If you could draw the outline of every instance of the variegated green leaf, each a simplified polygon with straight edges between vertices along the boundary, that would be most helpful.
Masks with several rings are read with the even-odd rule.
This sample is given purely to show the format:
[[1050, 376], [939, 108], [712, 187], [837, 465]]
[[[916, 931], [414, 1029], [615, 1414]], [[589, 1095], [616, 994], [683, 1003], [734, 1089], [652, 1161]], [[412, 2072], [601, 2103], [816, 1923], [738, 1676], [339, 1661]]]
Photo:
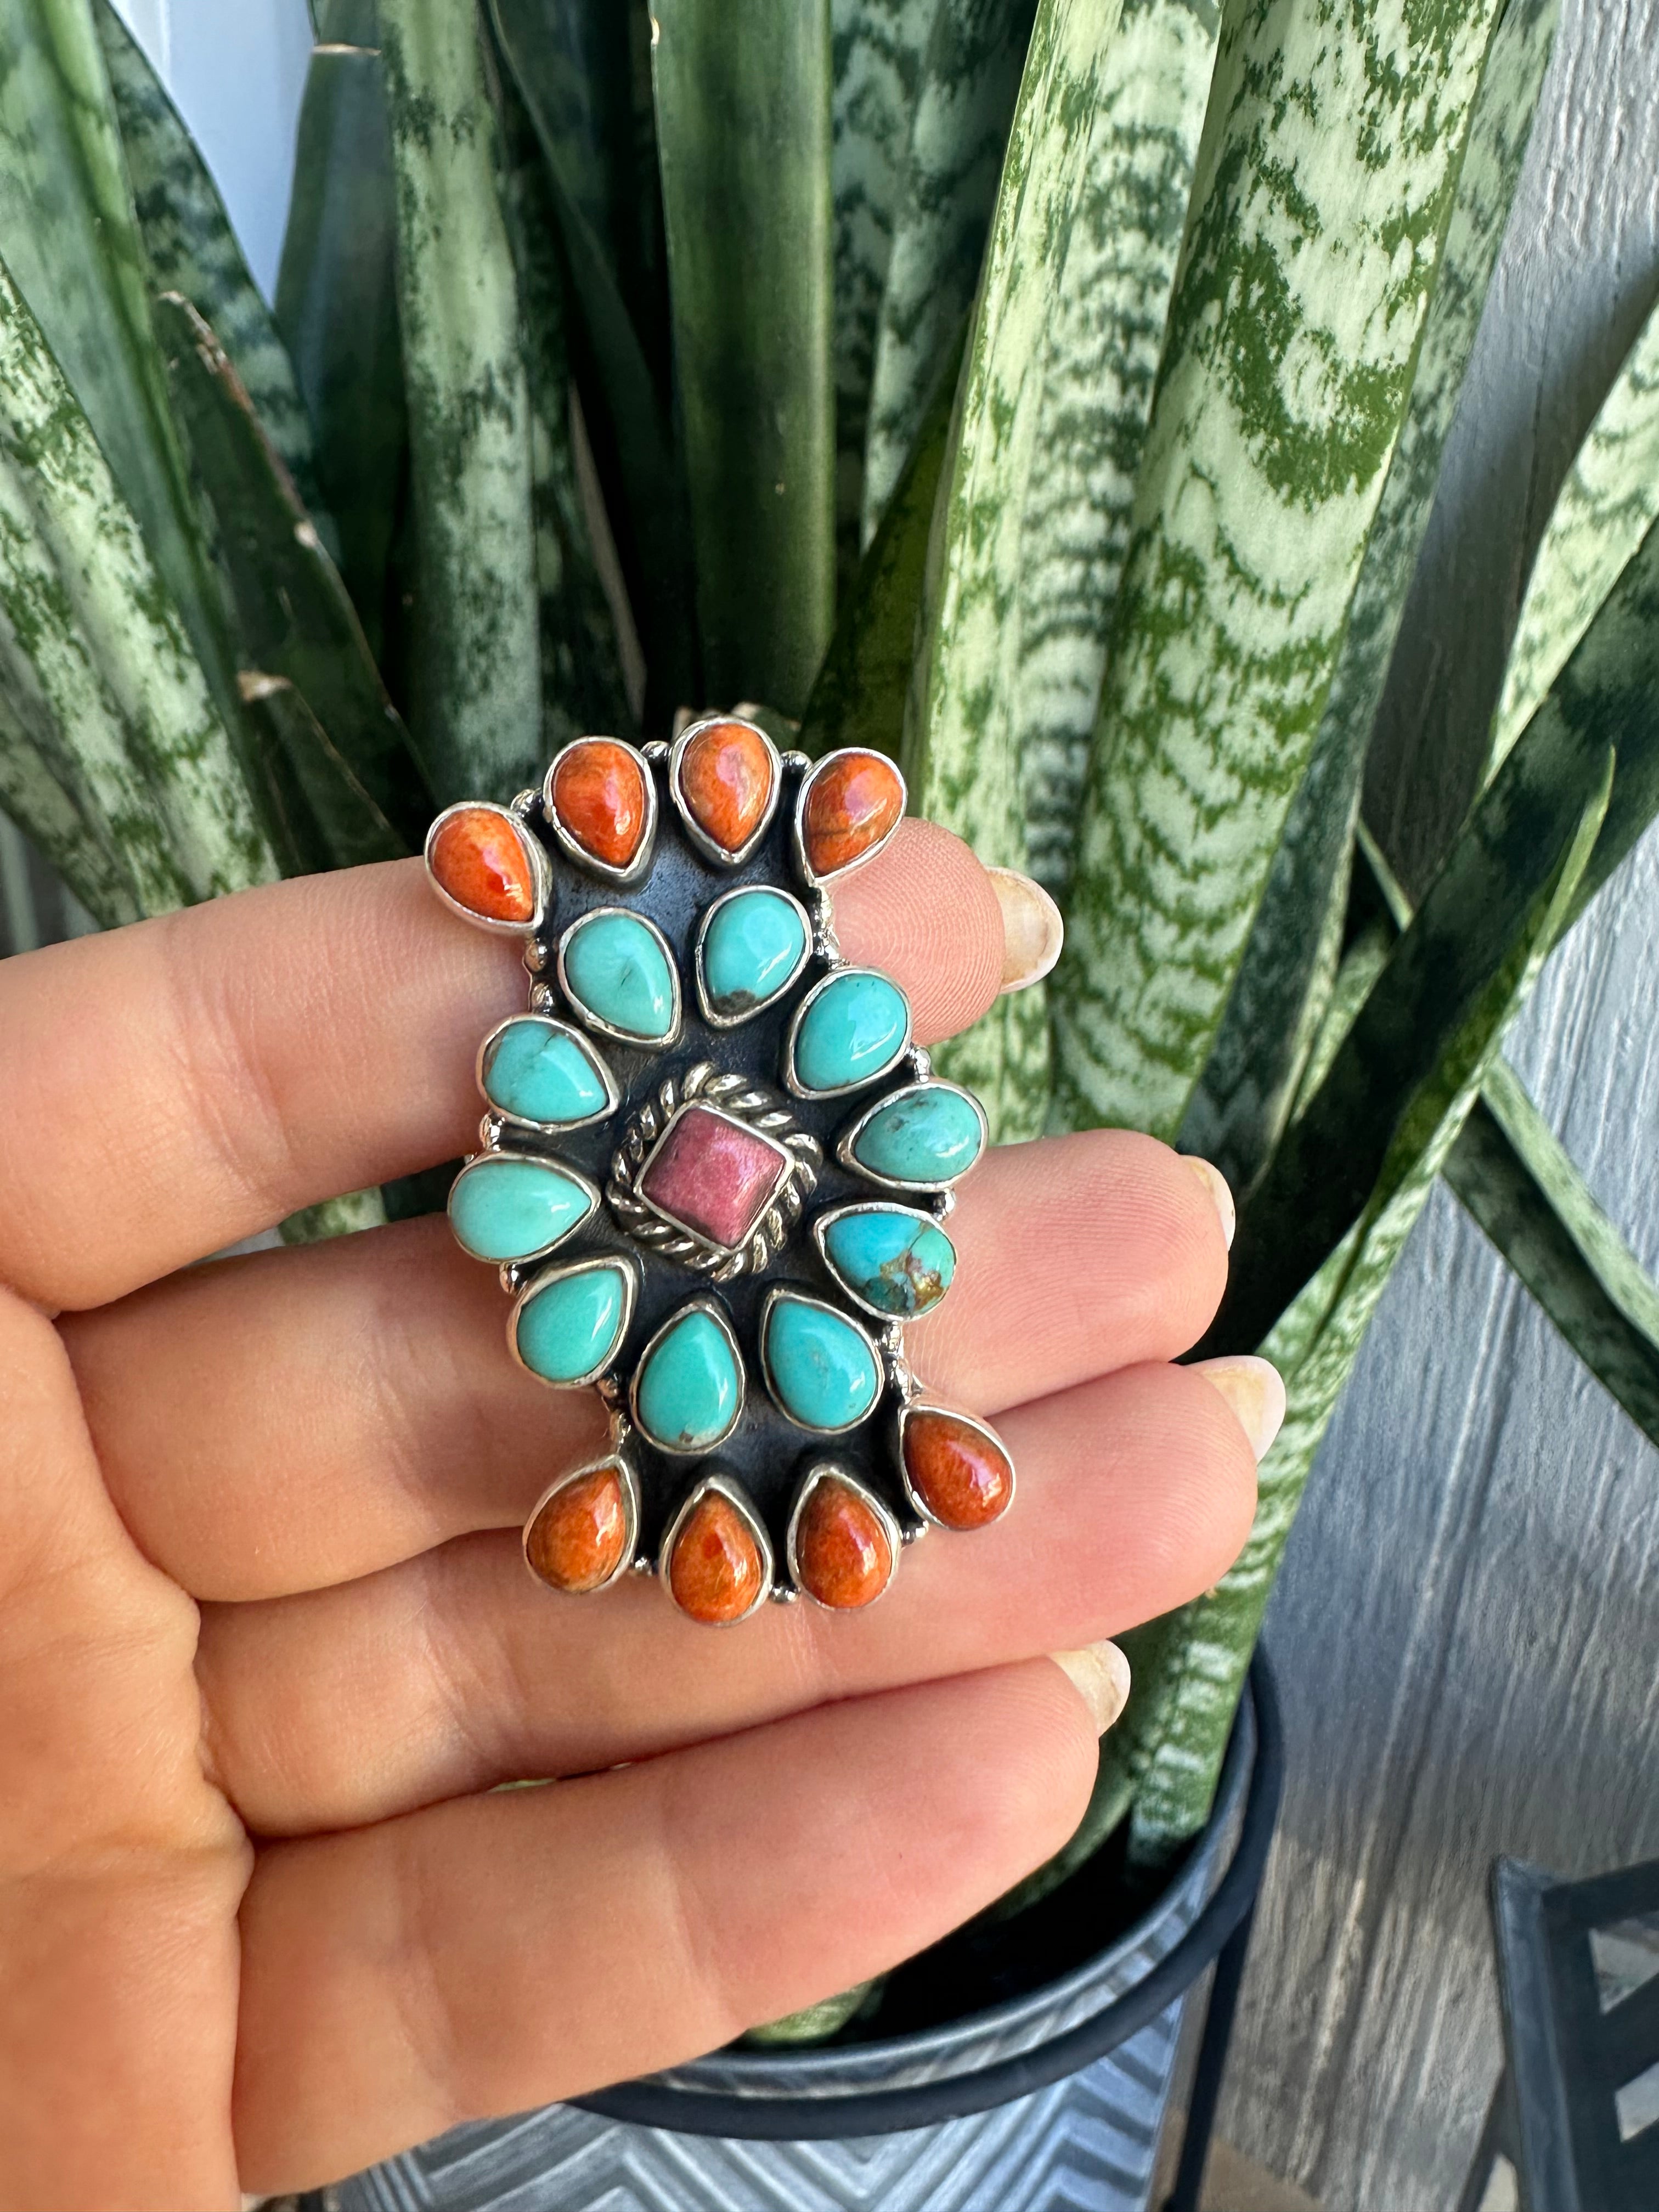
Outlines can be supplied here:
[[443, 800], [471, 794], [502, 797], [537, 778], [545, 760], [540, 730], [540, 678], [530, 404], [520, 338], [517, 286], [496, 185], [499, 154], [474, 12], [441, 0], [380, 0], [380, 18], [391, 112], [397, 195], [399, 323], [408, 405], [420, 583], [415, 622], [419, 670], [416, 734]]
[[[4, 930], [3, 951], [9, 955], [38, 949], [42, 940], [33, 894], [27, 843], [8, 815], [0, 811], [0, 920]], [[4, 755], [0, 750], [0, 776], [4, 774]]]
[[1527, 144], [1558, 16], [1558, 0], [1513, 0], [1494, 31], [1481, 79], [1405, 417], [1354, 588], [1345, 636], [1304, 777], [1292, 801], [1203, 1080], [1189, 1103], [1176, 1142], [1213, 1160], [1240, 1189], [1253, 1183], [1276, 1140], [1333, 981], [1345, 913], [1352, 842], [1365, 754], [1433, 500], [1444, 448]]
[[957, 374], [964, 329], [922, 427], [915, 450], [848, 593], [801, 723], [798, 743], [812, 757], [842, 745], [869, 747], [900, 757], [904, 714], [915, 658], [932, 525], [951, 425]]
[[148, 273], [90, 0], [0, 0], [0, 253], [77, 396], [211, 684], [222, 714], [234, 732], [237, 713], [231, 657], [191, 492], [168, 410], [166, 380], [149, 323]]
[[272, 805], [283, 820], [308, 872], [357, 866], [402, 857], [411, 850], [408, 838], [389, 821], [313, 712], [302, 693], [287, 678], [250, 669], [242, 672], [239, 684], [251, 720], [262, 736], [260, 760], [267, 773]]
[[833, 626], [835, 574], [829, 0], [800, 0], [781, 9], [768, 0], [658, 0], [653, 63], [678, 392], [695, 554], [703, 696], [719, 702], [756, 696], [792, 716], [802, 711]]
[[633, 726], [612, 617], [598, 574], [580, 499], [571, 441], [570, 379], [565, 340], [565, 304], [550, 189], [532, 123], [510, 82], [499, 88], [506, 161], [504, 204], [518, 276], [522, 335], [531, 404], [537, 575], [539, 595], [544, 744], [550, 752], [583, 731], [632, 732]]
[[[6, 804], [55, 861], [63, 858], [70, 810], [92, 829], [99, 847], [120, 866], [133, 905], [149, 914], [270, 878], [276, 869], [216, 707], [131, 512], [34, 319], [7, 273], [0, 269], [0, 679], [9, 724], [26, 738], [23, 772], [8, 785]], [[28, 752], [59, 787], [68, 810], [22, 812], [29, 777]], [[114, 886], [77, 866], [70, 878], [80, 896], [110, 910]]]
[[251, 276], [213, 180], [161, 82], [109, 0], [94, 0], [94, 22], [106, 67], [153, 293], [182, 293], [212, 327], [325, 539], [332, 531], [317, 483], [311, 428], [289, 361], [268, 307]]
[[1148, 436], [1085, 799], [1066, 957], [1054, 982], [1061, 1118], [1176, 1133], [1217, 1030], [1292, 797], [1305, 769], [1344, 634], [1346, 615], [1404, 409], [1496, 0], [1367, 6], [1356, 0], [1247, 0], [1224, 25], [1187, 243]]
[[1097, 98], [1085, 179], [1074, 213], [1063, 279], [1043, 323], [1041, 414], [1024, 499], [1020, 586], [1010, 617], [1018, 627], [1011, 708], [1024, 780], [1028, 867], [1063, 903], [1070, 884], [1081, 792], [1129, 528], [1131, 509], [1214, 59], [1220, 10], [1208, 0], [1125, 0], [1120, 28], [1095, 70]]
[[1650, 314], [1586, 436], [1553, 511], [1531, 572], [1492, 733], [1489, 772], [1503, 759], [1580, 641], [1627, 562], [1659, 515], [1659, 307]]
[[871, 374], [862, 500], [861, 540], [867, 546], [907, 463], [955, 335], [974, 298], [1034, 9], [1034, 0], [938, 0], [910, 117]]
[[1578, 1356], [1647, 1434], [1659, 1442], [1659, 1289], [1637, 1261], [1508, 1064], [1500, 1058], [1489, 1069], [1478, 1101], [1446, 1163], [1444, 1175], [1453, 1190]]
[[[15, 681], [13, 654], [0, 646], [0, 667], [6, 679], [0, 690], [0, 817], [9, 837], [19, 837], [14, 823], [24, 825], [35, 848], [103, 927], [113, 927], [142, 918], [143, 911], [128, 872], [101, 822], [89, 817], [58, 780], [52, 763], [33, 742], [9, 694]], [[19, 940], [16, 915], [11, 920], [13, 950], [33, 949]], [[8, 902], [15, 896], [10, 861], [6, 862]]]
[[387, 568], [408, 464], [408, 439], [396, 296], [395, 199], [384, 73], [372, 0], [362, 0], [359, 27], [374, 33], [368, 44], [331, 43], [313, 52], [298, 125], [295, 171], [276, 296], [276, 323], [292, 361], [314, 434], [316, 471], [338, 537], [340, 570], [377, 660], [382, 658], [386, 633]]
[[[1131, 1858], [1159, 1864], [1204, 1826], [1250, 1655], [1307, 1476], [1389, 1277], [1477, 1097], [1509, 1020], [1524, 1000], [1556, 937], [1599, 830], [1611, 782], [1612, 756], [1603, 751], [1600, 769], [1576, 748], [1567, 766], [1578, 775], [1576, 823], [1570, 814], [1565, 848], [1554, 821], [1546, 841], [1515, 855], [1531, 865], [1528, 896], [1512, 936], [1481, 987], [1462, 1000], [1459, 1020], [1441, 1028], [1442, 1048], [1408, 1098], [1356, 1219], [1277, 1320], [1260, 1347], [1285, 1377], [1289, 1407], [1284, 1427], [1260, 1470], [1258, 1512], [1244, 1551], [1220, 1584], [1158, 1629], [1154, 1664], [1143, 1654], [1136, 1693], [1145, 1695], [1152, 1732], [1131, 1817]], [[1360, 1061], [1378, 1033], [1393, 1028], [1400, 1001], [1419, 1001], [1434, 962], [1414, 962], [1410, 930], [1341, 1050], [1323, 1097], [1336, 1088], [1344, 1057]], [[1419, 946], [1459, 920], [1450, 908], [1477, 892], [1485, 870], [1476, 865], [1463, 880], [1459, 860], [1474, 858], [1467, 832], [1413, 924]], [[1562, 784], [1557, 797], [1572, 802], [1571, 784]], [[1594, 778], [1587, 795], [1582, 780], [1587, 767]]]
[[375, 1188], [320, 1202], [286, 1218], [281, 1224], [281, 1236], [286, 1244], [309, 1243], [384, 1225], [387, 1216], [380, 1191]]
[[835, 359], [836, 422], [836, 510], [839, 556], [843, 578], [849, 577], [858, 557], [870, 391], [878, 331], [909, 135], [938, 0], [831, 0], [832, 89], [831, 180], [834, 223]]
[[434, 807], [430, 785], [379, 675], [348, 594], [215, 333], [182, 295], [168, 293], [156, 301], [156, 323], [175, 392], [179, 417], [218, 521], [220, 543], [234, 598], [239, 641], [246, 666], [293, 684], [349, 774], [329, 779], [312, 797], [333, 866], [416, 849]]

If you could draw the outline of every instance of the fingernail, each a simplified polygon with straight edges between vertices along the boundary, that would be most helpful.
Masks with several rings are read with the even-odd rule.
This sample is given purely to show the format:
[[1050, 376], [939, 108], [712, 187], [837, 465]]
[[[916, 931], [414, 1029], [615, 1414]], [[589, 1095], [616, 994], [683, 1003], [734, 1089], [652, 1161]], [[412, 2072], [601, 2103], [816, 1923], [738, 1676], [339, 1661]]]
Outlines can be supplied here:
[[1064, 919], [1051, 896], [1030, 877], [1012, 869], [993, 866], [988, 871], [1001, 910], [1004, 930], [1004, 953], [1000, 992], [1006, 994], [1027, 988], [1050, 974], [1059, 957], [1064, 943]]
[[1226, 1401], [1243, 1426], [1258, 1463], [1264, 1458], [1281, 1430], [1287, 1407], [1285, 1384], [1277, 1369], [1267, 1359], [1239, 1354], [1194, 1363], [1192, 1371], [1204, 1376]]
[[1049, 1655], [1081, 1694], [1094, 1720], [1097, 1733], [1103, 1735], [1116, 1723], [1126, 1705], [1131, 1689], [1131, 1672], [1127, 1658], [1114, 1643], [1104, 1640], [1080, 1649]]
[[1231, 1249], [1237, 1227], [1237, 1213], [1234, 1198], [1227, 1181], [1219, 1170], [1208, 1161], [1198, 1156], [1182, 1157], [1204, 1185], [1220, 1218], [1225, 1244]]

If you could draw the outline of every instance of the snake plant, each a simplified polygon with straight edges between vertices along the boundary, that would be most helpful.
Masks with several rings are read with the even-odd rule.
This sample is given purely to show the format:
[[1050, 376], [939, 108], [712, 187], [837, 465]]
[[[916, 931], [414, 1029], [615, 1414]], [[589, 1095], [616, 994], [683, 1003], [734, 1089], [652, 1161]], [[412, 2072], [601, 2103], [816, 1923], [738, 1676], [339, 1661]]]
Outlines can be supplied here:
[[[1247, 1551], [1215, 1590], [1132, 1637], [1136, 1685], [1079, 1836], [1036, 1886], [1049, 1885], [1127, 1821], [1129, 1863], [1154, 1869], [1205, 1822], [1241, 1683], [1298, 1498], [1387, 1278], [1436, 1178], [1443, 1176], [1606, 1387], [1659, 1440], [1659, 1298], [1501, 1056], [1505, 1030], [1546, 957], [1659, 810], [1659, 321], [1644, 332], [1595, 423], [1545, 536], [1491, 726], [1465, 732], [1469, 807], [1428, 868], [1401, 882], [1360, 814], [1367, 748], [1551, 45], [1556, 0], [312, 0], [315, 40], [275, 313], [251, 281], [210, 175], [141, 51], [106, 0], [0, 0], [0, 806], [13, 940], [31, 936], [18, 830], [104, 926], [289, 873], [410, 850], [435, 805], [517, 788], [574, 732], [667, 735], [678, 709], [748, 702], [810, 751], [859, 742], [899, 757], [917, 807], [1050, 885], [1066, 909], [1068, 951], [1048, 986], [1006, 1000], [940, 1059], [980, 1087], [1001, 1137], [1125, 1122], [1217, 1159], [1241, 1195], [1231, 1291], [1206, 1348], [1268, 1352], [1290, 1390]], [[373, 1194], [305, 1224], [313, 1231], [375, 1218]]]

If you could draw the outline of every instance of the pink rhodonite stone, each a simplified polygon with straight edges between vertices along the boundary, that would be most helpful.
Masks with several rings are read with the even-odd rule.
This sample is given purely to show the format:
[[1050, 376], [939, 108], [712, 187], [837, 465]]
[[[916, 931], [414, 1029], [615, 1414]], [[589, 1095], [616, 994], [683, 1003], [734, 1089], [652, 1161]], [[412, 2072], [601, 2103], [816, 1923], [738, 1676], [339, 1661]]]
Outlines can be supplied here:
[[711, 1108], [694, 1103], [682, 1109], [665, 1133], [638, 1184], [639, 1195], [658, 1212], [723, 1249], [741, 1246], [778, 1191], [789, 1170], [789, 1161], [778, 1146], [738, 1121]]

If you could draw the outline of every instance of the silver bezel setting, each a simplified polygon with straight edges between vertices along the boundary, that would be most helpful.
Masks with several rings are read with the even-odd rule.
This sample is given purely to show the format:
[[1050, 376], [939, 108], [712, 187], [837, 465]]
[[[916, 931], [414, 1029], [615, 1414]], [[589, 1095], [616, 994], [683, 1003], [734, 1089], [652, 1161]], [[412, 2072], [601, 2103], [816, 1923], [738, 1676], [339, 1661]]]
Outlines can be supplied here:
[[[962, 1086], [930, 1074], [899, 1086], [871, 1103], [842, 1133], [836, 1143], [836, 1157], [842, 1165], [879, 1188], [902, 1194], [949, 1192], [981, 1164], [989, 1144], [988, 1121], [979, 1099]], [[856, 1158], [854, 1149], [860, 1136], [878, 1115], [897, 1104], [909, 1095], [922, 1091], [954, 1092], [971, 1105], [981, 1132], [980, 1146], [973, 1161], [953, 1176], [925, 1181], [902, 1180], [883, 1175]]]
[[[593, 1596], [623, 1581], [634, 1565], [638, 1547], [641, 1511], [637, 1478], [623, 1451], [615, 1449], [555, 1479], [540, 1495], [523, 1525], [520, 1547], [526, 1566], [538, 1589], [575, 1599]], [[537, 1571], [529, 1557], [529, 1540], [532, 1529], [545, 1506], [560, 1492], [580, 1479], [612, 1468], [617, 1472], [624, 1502], [626, 1534], [618, 1564], [605, 1579], [586, 1590], [568, 1590], [550, 1582]]]
[[[551, 1255], [591, 1221], [602, 1201], [602, 1194], [588, 1177], [566, 1162], [493, 1147], [467, 1158], [451, 1184], [447, 1206], [451, 1231], [459, 1248], [471, 1257], [499, 1267], [521, 1267], [531, 1266]], [[532, 1250], [505, 1257], [477, 1252], [463, 1239], [453, 1212], [455, 1195], [467, 1178], [477, 1171], [495, 1167], [504, 1162], [528, 1165], [550, 1175], [556, 1175], [578, 1187], [587, 1201], [587, 1211], [550, 1242]]]
[[721, 1244], [705, 1231], [676, 1215], [647, 1194], [644, 1187], [653, 1164], [681, 1121], [692, 1112], [708, 1115], [743, 1131], [769, 1149], [776, 1158], [779, 1169], [769, 1194], [755, 1216], [755, 1227], [763, 1222], [769, 1211], [779, 1204], [787, 1179], [797, 1166], [796, 1156], [775, 1137], [702, 1097], [683, 1098], [633, 1179], [637, 1202], [674, 1229], [724, 1258], [744, 1248], [755, 1230], [752, 1226], [736, 1244]]
[[[792, 832], [792, 853], [804, 881], [815, 888], [837, 884], [878, 856], [895, 837], [908, 812], [908, 793], [905, 778], [895, 762], [868, 746], [842, 747], [820, 757], [803, 776], [795, 798]], [[805, 846], [804, 817], [810, 793], [819, 775], [840, 761], [856, 757], [870, 757], [884, 761], [898, 781], [901, 799], [900, 811], [892, 827], [866, 851], [840, 868], [820, 875], [811, 867]]]
[[[472, 925], [497, 935], [515, 938], [533, 938], [550, 912], [555, 887], [547, 854], [526, 821], [513, 810], [487, 800], [463, 800], [442, 810], [429, 824], [422, 848], [428, 884], [448, 908]], [[535, 892], [534, 912], [524, 921], [507, 921], [483, 915], [453, 897], [441, 881], [433, 864], [433, 848], [445, 825], [458, 816], [483, 811], [496, 816], [509, 827], [529, 860]]]
[[[491, 1113], [513, 1127], [556, 1135], [568, 1133], [611, 1117], [621, 1103], [621, 1092], [612, 1071], [584, 1031], [574, 1024], [536, 1010], [511, 1015], [489, 1032], [480, 1046], [474, 1067], [477, 1087]], [[509, 1029], [529, 1023], [571, 1038], [601, 1079], [607, 1103], [595, 1113], [574, 1120], [548, 1122], [514, 1114], [491, 1097], [487, 1085], [488, 1072], [499, 1042]]]
[[[639, 1265], [630, 1254], [624, 1253], [597, 1254], [583, 1260], [544, 1267], [520, 1290], [508, 1317], [507, 1342], [511, 1356], [524, 1370], [545, 1387], [555, 1389], [581, 1389], [595, 1383], [608, 1372], [630, 1331], [640, 1286]], [[519, 1350], [518, 1336], [520, 1317], [530, 1301], [556, 1281], [600, 1269], [619, 1272], [623, 1278], [623, 1310], [617, 1334], [603, 1359], [577, 1376], [556, 1380], [542, 1375], [524, 1359]]]
[[[658, 1554], [658, 1573], [671, 1603], [696, 1626], [731, 1628], [752, 1616], [770, 1598], [775, 1571], [775, 1554], [765, 1526], [742, 1486], [734, 1478], [714, 1469], [702, 1477], [682, 1501], [665, 1530]], [[684, 1612], [673, 1595], [670, 1568], [673, 1547], [684, 1525], [702, 1499], [712, 1492], [718, 1493], [739, 1513], [757, 1544], [762, 1565], [759, 1588], [753, 1601], [729, 1621], [705, 1622]]]
[[[767, 1389], [775, 1407], [787, 1420], [806, 1434], [823, 1437], [845, 1434], [869, 1421], [878, 1410], [888, 1379], [883, 1348], [856, 1318], [826, 1299], [787, 1284], [770, 1287], [762, 1301], [757, 1326], [758, 1355]], [[850, 1420], [827, 1428], [805, 1422], [788, 1409], [774, 1376], [769, 1351], [769, 1332], [772, 1317], [778, 1306], [785, 1302], [812, 1307], [827, 1313], [860, 1338], [872, 1357], [876, 1374], [876, 1390], [869, 1406]]]
[[939, 1218], [925, 1206], [896, 1204], [890, 1200], [871, 1199], [851, 1201], [824, 1211], [812, 1220], [811, 1233], [823, 1264], [839, 1289], [858, 1309], [885, 1325], [907, 1325], [921, 1320], [941, 1307], [952, 1285], [948, 1284], [937, 1299], [917, 1314], [896, 1314], [875, 1305], [855, 1290], [830, 1256], [827, 1245], [828, 1232], [836, 1223], [850, 1216], [871, 1213], [890, 1215], [897, 1212], [945, 1236], [954, 1255], [956, 1248]]
[[[850, 1095], [883, 1080], [895, 1070], [910, 1049], [913, 1030], [913, 1015], [907, 993], [883, 971], [865, 966], [842, 965], [832, 969], [808, 989], [793, 1012], [784, 1037], [782, 1080], [792, 1095], [804, 1099], [822, 1100]], [[905, 1012], [902, 1037], [890, 1059], [879, 1068], [849, 1083], [823, 1089], [810, 1088], [799, 1079], [795, 1061], [799, 1032], [815, 1004], [834, 987], [848, 978], [874, 977], [896, 993]]]
[[[672, 1457], [696, 1457], [714, 1451], [731, 1436], [741, 1420], [747, 1401], [748, 1380], [743, 1352], [729, 1318], [717, 1300], [704, 1295], [677, 1306], [653, 1333], [635, 1360], [629, 1389], [629, 1414], [635, 1427], [653, 1448]], [[664, 1339], [693, 1314], [702, 1312], [714, 1320], [730, 1351], [738, 1384], [736, 1406], [730, 1422], [715, 1437], [684, 1446], [663, 1440], [641, 1418], [639, 1404], [639, 1388], [651, 1358]]]
[[[561, 850], [578, 866], [604, 881], [621, 887], [636, 882], [648, 871], [653, 854], [658, 823], [658, 801], [655, 778], [642, 752], [626, 740], [589, 732], [571, 740], [555, 755], [544, 775], [540, 794], [545, 820]], [[578, 749], [598, 744], [616, 745], [633, 757], [641, 772], [645, 794], [645, 819], [641, 838], [633, 859], [621, 869], [599, 860], [580, 843], [561, 819], [554, 798], [554, 776], [565, 758]]]
[[[683, 988], [674, 953], [661, 929], [649, 917], [629, 907], [607, 905], [593, 908], [574, 920], [560, 935], [556, 956], [556, 972], [559, 988], [583, 1025], [595, 1033], [641, 1051], [666, 1051], [678, 1042], [683, 1024]], [[638, 923], [654, 938], [666, 961], [672, 981], [672, 1012], [670, 1030], [659, 1036], [647, 1036], [617, 1027], [593, 1012], [571, 987], [567, 970], [567, 954], [572, 940], [584, 928], [600, 919], [623, 917]]]
[[[891, 1510], [855, 1470], [844, 1463], [832, 1460], [815, 1462], [802, 1479], [791, 1510], [785, 1544], [786, 1566], [793, 1586], [824, 1612], [842, 1615], [866, 1613], [886, 1595], [896, 1577], [905, 1536]], [[811, 1492], [827, 1480], [835, 1480], [851, 1492], [875, 1515], [889, 1547], [890, 1565], [887, 1578], [874, 1596], [858, 1607], [836, 1607], [817, 1597], [801, 1578], [798, 1547], [799, 1526]]]
[[[813, 954], [816, 936], [812, 921], [800, 900], [781, 885], [752, 884], [736, 886], [720, 896], [704, 910], [696, 933], [693, 952], [694, 980], [702, 1017], [711, 1028], [726, 1030], [738, 1029], [766, 1011], [794, 986]], [[722, 1014], [716, 1010], [708, 987], [704, 963], [705, 939], [716, 912], [733, 901], [757, 895], [779, 897], [794, 908], [801, 921], [803, 935], [802, 951], [786, 979], [763, 1000], [736, 1014]]]
[[[764, 731], [739, 714], [707, 715], [688, 724], [675, 736], [668, 753], [667, 773], [670, 794], [686, 835], [698, 851], [720, 866], [738, 866], [747, 860], [763, 840], [775, 815], [781, 791], [782, 765], [776, 747]], [[734, 725], [758, 738], [764, 747], [770, 773], [769, 793], [757, 826], [736, 851], [723, 847], [696, 823], [682, 788], [681, 770], [684, 753], [690, 743], [709, 728]]]
[[[986, 1420], [921, 1395], [900, 1405], [893, 1427], [894, 1455], [899, 1477], [908, 1502], [926, 1523], [954, 1534], [979, 1534], [1005, 1518], [1013, 1504], [1018, 1490], [1018, 1474], [1013, 1456], [1002, 1436]], [[993, 1520], [971, 1529], [963, 1529], [938, 1517], [912, 1485], [905, 1461], [903, 1447], [906, 1427], [913, 1416], [925, 1413], [948, 1418], [972, 1429], [994, 1444], [1009, 1468], [1009, 1487], [1006, 1503]]]

